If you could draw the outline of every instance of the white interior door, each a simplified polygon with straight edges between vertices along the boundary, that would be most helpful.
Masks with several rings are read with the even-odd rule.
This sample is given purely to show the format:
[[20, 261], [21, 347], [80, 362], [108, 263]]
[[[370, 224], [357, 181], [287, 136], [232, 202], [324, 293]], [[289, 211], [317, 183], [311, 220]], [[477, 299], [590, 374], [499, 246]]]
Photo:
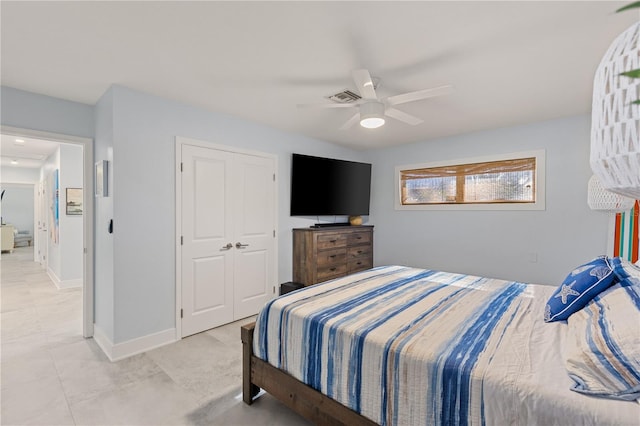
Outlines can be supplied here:
[[231, 153], [187, 145], [182, 145], [182, 266], [182, 337], [186, 336], [233, 321], [233, 279], [232, 212], [229, 207], [232, 194], [230, 174], [232, 158]]
[[48, 223], [46, 187], [45, 180], [41, 180], [39, 183], [38, 198], [38, 218], [37, 229], [36, 231], [38, 234], [37, 238], [34, 238], [34, 247], [37, 251], [37, 257], [38, 261], [42, 267], [46, 267], [46, 261], [48, 249], [48, 236], [47, 232], [48, 228], [47, 223]]
[[255, 314], [273, 294], [275, 282], [275, 159], [184, 144], [181, 148], [182, 171], [181, 176], [181, 228], [182, 240], [180, 260], [181, 264], [182, 336], [187, 336]]
[[269, 158], [245, 155], [236, 155], [233, 168], [235, 201], [233, 206], [235, 254], [234, 259], [234, 319], [240, 319], [256, 314], [259, 310], [274, 294], [275, 273], [274, 256], [275, 195], [274, 160]]

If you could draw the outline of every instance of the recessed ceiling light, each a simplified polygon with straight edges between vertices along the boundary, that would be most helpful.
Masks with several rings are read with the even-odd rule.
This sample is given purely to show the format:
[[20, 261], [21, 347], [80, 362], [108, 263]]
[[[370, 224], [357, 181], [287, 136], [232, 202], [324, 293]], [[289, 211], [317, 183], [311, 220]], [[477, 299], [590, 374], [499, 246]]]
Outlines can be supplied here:
[[25, 141], [22, 139], [15, 139], [15, 140], [14, 144], [17, 145], [24, 145]]
[[11, 164], [13, 165], [17, 165], [18, 163], [18, 161], [16, 160], [11, 160]]

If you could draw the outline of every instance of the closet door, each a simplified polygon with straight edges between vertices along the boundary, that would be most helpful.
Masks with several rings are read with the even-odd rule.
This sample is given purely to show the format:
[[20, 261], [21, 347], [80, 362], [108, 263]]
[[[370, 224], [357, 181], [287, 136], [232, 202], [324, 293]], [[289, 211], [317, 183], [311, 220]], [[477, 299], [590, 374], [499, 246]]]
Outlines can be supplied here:
[[233, 213], [231, 209], [233, 191], [231, 173], [232, 153], [188, 145], [182, 145], [182, 257], [181, 261], [182, 285], [182, 337], [188, 336], [233, 321], [233, 292], [234, 288], [233, 259], [234, 252], [233, 241]]
[[273, 158], [183, 144], [181, 151], [182, 170], [181, 193], [181, 228], [182, 238], [181, 253], [182, 321], [181, 328], [183, 337], [253, 315], [272, 297], [275, 284], [275, 162]]
[[234, 158], [233, 173], [234, 203], [232, 207], [234, 223], [234, 319], [240, 319], [256, 314], [259, 310], [274, 294], [275, 272], [275, 193], [274, 160], [270, 158], [236, 154]]

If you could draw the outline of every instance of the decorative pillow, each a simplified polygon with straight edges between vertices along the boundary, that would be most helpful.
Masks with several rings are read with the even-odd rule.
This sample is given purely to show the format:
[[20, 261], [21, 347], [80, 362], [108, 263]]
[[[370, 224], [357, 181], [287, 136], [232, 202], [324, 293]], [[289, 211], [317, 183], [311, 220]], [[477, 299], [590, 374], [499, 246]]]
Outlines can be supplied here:
[[567, 372], [574, 382], [573, 391], [611, 399], [634, 400], [640, 398], [640, 326], [640, 304], [640, 286], [635, 284], [628, 286], [616, 284], [597, 296], [581, 310], [570, 316], [567, 322], [567, 337], [564, 354]]
[[615, 275], [607, 257], [605, 256], [599, 256], [590, 262], [582, 265], [572, 271], [553, 294], [547, 304], [544, 317], [545, 322], [550, 322], [562, 320], [566, 320], [571, 314], [581, 309], [598, 294], [606, 289], [614, 283]]
[[617, 279], [623, 286], [628, 285], [640, 285], [640, 267], [639, 267], [624, 259], [619, 257], [615, 257], [610, 260]]

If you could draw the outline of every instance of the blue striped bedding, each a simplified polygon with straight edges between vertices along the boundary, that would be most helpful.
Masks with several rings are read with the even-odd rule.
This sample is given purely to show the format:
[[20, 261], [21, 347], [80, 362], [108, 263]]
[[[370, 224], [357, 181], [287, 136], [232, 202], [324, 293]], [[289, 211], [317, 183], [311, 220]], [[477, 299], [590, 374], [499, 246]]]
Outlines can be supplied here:
[[[559, 418], [572, 418], [583, 424], [621, 424], [640, 415], [639, 405], [621, 401], [586, 403], [579, 398], [594, 399], [570, 391], [571, 383], [563, 364], [559, 348], [565, 338], [566, 324], [546, 324], [542, 321], [545, 304], [555, 288], [466, 275], [398, 266], [384, 266], [307, 288], [283, 296], [268, 303], [257, 317], [254, 341], [254, 354], [357, 412], [382, 425], [557, 424]], [[603, 417], [602, 412], [610, 412], [613, 406], [615, 412]]]

